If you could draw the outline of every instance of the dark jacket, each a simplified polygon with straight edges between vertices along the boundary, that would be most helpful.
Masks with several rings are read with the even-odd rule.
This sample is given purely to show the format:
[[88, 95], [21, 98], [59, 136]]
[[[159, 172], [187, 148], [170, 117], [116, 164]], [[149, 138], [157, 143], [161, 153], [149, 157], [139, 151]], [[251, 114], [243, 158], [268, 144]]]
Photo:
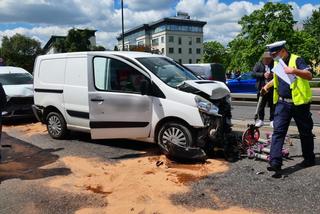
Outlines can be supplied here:
[[5, 92], [1, 83], [0, 84], [0, 111], [2, 111], [6, 104], [7, 103], [6, 96]]
[[[256, 84], [256, 88], [257, 88], [259, 92], [264, 85], [265, 85], [266, 81], [265, 77], [264, 76], [265, 71], [266, 73], [265, 69], [265, 65], [260, 61], [256, 63], [253, 69], [252, 76], [257, 79]], [[273, 67], [273, 65], [269, 66], [270, 67], [270, 71]]]

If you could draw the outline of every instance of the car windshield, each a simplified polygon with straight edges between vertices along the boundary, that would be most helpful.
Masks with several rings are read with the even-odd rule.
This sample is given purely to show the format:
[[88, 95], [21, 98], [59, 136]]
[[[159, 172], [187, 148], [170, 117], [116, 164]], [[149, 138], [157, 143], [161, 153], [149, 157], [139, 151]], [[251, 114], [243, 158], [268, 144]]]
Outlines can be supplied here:
[[14, 85], [29, 84], [33, 84], [33, 79], [31, 74], [27, 73], [7, 73], [5, 74], [0, 74], [0, 81], [2, 84], [3, 85]]
[[246, 80], [253, 79], [252, 74], [252, 72], [248, 72], [244, 73], [240, 76], [241, 80]]
[[141, 63], [153, 73], [169, 86], [175, 87], [181, 83], [186, 80], [198, 80], [198, 78], [192, 73], [188, 70], [184, 68], [177, 63], [173, 61], [163, 57], [146, 57], [144, 58], [137, 58], [137, 60]]

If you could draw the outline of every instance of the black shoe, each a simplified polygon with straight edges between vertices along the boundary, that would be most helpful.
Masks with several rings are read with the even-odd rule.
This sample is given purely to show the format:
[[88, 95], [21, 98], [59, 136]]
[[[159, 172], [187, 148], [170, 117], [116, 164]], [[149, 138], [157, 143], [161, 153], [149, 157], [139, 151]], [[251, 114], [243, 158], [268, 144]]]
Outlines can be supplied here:
[[266, 170], [270, 171], [279, 172], [281, 170], [281, 166], [279, 165], [272, 165], [266, 168], [268, 169]]
[[299, 166], [305, 168], [310, 167], [315, 165], [315, 161], [313, 159], [312, 161], [308, 160], [303, 160], [300, 164], [299, 162]]
[[278, 179], [281, 178], [282, 178], [282, 174], [278, 171], [277, 171], [270, 177]]

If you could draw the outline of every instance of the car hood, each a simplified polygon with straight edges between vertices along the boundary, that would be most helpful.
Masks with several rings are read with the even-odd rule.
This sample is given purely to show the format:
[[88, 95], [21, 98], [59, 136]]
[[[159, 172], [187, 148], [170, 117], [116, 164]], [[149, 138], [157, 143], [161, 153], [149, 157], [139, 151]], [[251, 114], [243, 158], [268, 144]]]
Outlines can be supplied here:
[[31, 84], [24, 84], [22, 85], [3, 85], [4, 90], [8, 98], [9, 97], [32, 97], [33, 95], [33, 85]]
[[212, 99], [215, 100], [220, 99], [228, 95], [230, 95], [230, 91], [228, 88], [223, 82], [206, 80], [187, 80], [180, 84], [178, 88], [178, 89], [184, 91], [200, 95], [204, 93]]

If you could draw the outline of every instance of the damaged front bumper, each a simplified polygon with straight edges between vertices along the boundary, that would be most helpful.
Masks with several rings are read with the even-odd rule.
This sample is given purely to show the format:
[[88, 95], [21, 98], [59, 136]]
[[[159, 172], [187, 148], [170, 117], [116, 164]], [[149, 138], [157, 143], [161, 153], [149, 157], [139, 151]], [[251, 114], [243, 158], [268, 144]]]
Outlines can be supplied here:
[[9, 119], [12, 118], [27, 118], [34, 117], [33, 110], [32, 112], [33, 97], [13, 97], [9, 98], [6, 105], [2, 111], [2, 116]]
[[36, 105], [32, 105], [32, 109], [33, 113], [38, 121], [44, 123], [43, 112], [43, 107], [41, 107]]

